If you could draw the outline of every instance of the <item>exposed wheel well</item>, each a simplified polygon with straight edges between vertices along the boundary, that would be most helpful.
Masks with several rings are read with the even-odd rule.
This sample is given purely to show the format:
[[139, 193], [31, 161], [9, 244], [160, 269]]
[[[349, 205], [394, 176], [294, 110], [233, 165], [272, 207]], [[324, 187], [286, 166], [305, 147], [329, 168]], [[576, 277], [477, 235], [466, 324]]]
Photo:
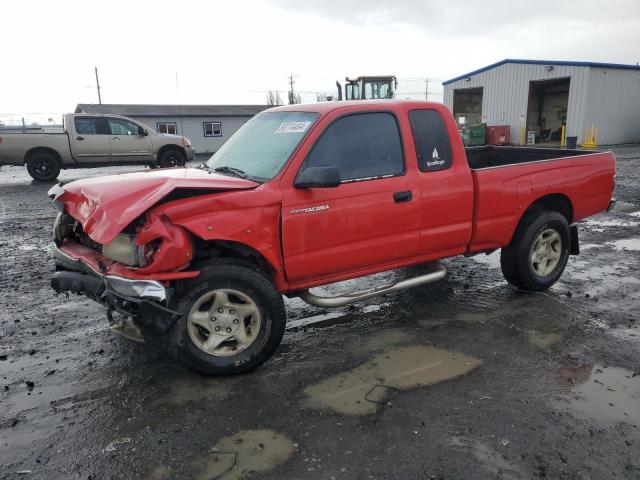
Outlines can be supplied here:
[[178, 145], [172, 144], [168, 144], [170, 145], [165, 145], [161, 147], [158, 151], [156, 158], [156, 160], [159, 160], [162, 155], [165, 152], [169, 150], [177, 150], [181, 152], [185, 157], [186, 160], [186, 152], [184, 148]]
[[206, 241], [196, 238], [195, 241], [195, 248], [194, 263], [199, 264], [206, 264], [209, 260], [221, 258], [231, 258], [241, 260], [249, 266], [264, 274], [267, 278], [272, 279], [276, 271], [274, 267], [267, 261], [261, 253], [251, 247], [237, 242], [217, 240], [215, 241]]
[[547, 211], [555, 211], [563, 215], [566, 219], [568, 224], [572, 224], [574, 216], [573, 206], [569, 198], [562, 194], [551, 194], [539, 198], [528, 207], [523, 216], [535, 209], [543, 209]]
[[60, 154], [55, 150], [51, 148], [47, 147], [34, 147], [26, 152], [24, 159], [25, 164], [29, 159], [30, 157], [38, 153], [48, 153], [53, 155], [57, 160], [61, 168], [65, 167], [64, 166]]

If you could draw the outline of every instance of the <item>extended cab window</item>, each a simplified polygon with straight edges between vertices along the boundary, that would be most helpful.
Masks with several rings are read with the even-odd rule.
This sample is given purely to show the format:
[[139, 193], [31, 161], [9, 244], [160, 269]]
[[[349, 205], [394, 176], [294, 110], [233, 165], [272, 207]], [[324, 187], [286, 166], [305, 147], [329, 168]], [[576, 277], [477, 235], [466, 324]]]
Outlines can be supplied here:
[[139, 126], [132, 122], [124, 120], [118, 119], [108, 119], [108, 122], [110, 129], [112, 135], [138, 135], [139, 130]]
[[76, 132], [79, 134], [88, 135], [98, 134], [99, 135], [108, 135], [109, 133], [108, 126], [103, 118], [98, 118], [76, 117], [74, 120]]
[[332, 123], [324, 132], [312, 149], [304, 164], [303, 168], [315, 166], [336, 166], [340, 173], [341, 181], [358, 180], [398, 175], [404, 173], [404, 162], [402, 144], [398, 127], [395, 117], [389, 113], [376, 113], [355, 114], [343, 117]]
[[447, 169], [451, 166], [452, 158], [450, 142], [449, 136], [443, 119], [437, 111], [424, 109], [426, 110], [413, 110], [409, 113], [409, 117], [413, 134], [418, 160], [419, 169], [424, 172], [435, 171]]

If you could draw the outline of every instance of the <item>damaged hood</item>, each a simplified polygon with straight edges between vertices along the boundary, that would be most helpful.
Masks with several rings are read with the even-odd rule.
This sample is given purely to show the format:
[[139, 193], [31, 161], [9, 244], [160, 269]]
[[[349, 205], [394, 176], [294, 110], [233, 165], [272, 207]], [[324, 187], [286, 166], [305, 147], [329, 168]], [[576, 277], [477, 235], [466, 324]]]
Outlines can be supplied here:
[[67, 212], [82, 224], [84, 232], [97, 242], [103, 244], [109, 243], [130, 223], [147, 210], [175, 190], [196, 190], [201, 194], [254, 188], [259, 185], [252, 181], [223, 175], [195, 168], [172, 168], [146, 171], [89, 178], [55, 186], [48, 192], [55, 202], [61, 202]]

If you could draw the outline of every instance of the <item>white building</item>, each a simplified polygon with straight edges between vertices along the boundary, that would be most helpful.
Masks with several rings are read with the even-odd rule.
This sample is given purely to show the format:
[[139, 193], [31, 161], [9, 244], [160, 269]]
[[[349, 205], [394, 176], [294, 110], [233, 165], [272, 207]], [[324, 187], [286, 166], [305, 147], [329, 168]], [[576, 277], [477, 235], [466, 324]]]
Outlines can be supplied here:
[[466, 124], [510, 125], [511, 143], [518, 144], [532, 131], [537, 143], [559, 142], [561, 125], [566, 124], [566, 137], [578, 137], [577, 142], [581, 144], [586, 141], [590, 132], [595, 133], [597, 142], [601, 145], [640, 142], [640, 66], [585, 62], [573, 62], [507, 59], [443, 82], [444, 90], [444, 102], [451, 110], [456, 118], [465, 117]]
[[151, 105], [129, 104], [78, 104], [74, 113], [105, 114], [112, 114], [125, 116], [136, 120], [161, 133], [171, 133], [185, 136], [190, 139], [197, 155], [207, 156], [213, 153], [237, 130], [254, 115], [270, 107], [266, 105]]

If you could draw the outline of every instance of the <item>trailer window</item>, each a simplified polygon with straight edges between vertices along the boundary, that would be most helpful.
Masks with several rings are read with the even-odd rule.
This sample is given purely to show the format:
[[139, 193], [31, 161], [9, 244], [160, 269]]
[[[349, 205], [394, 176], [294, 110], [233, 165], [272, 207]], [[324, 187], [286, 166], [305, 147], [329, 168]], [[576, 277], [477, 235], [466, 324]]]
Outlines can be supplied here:
[[443, 119], [439, 113], [434, 110], [427, 109], [423, 110], [413, 110], [409, 113], [409, 117], [416, 149], [418, 164], [420, 170], [426, 172], [442, 170], [450, 168], [452, 161], [451, 149], [449, 136]]
[[311, 151], [304, 164], [303, 168], [314, 166], [337, 166], [342, 182], [371, 179], [399, 175], [404, 173], [404, 161], [402, 145], [399, 130], [395, 117], [389, 113], [377, 112], [356, 114], [343, 117], [332, 123], [324, 132]]
[[203, 122], [203, 131], [205, 137], [209, 137], [222, 136], [222, 127], [221, 122]]
[[157, 122], [157, 132], [163, 134], [171, 134], [176, 135], [177, 133], [177, 126], [176, 122]]

